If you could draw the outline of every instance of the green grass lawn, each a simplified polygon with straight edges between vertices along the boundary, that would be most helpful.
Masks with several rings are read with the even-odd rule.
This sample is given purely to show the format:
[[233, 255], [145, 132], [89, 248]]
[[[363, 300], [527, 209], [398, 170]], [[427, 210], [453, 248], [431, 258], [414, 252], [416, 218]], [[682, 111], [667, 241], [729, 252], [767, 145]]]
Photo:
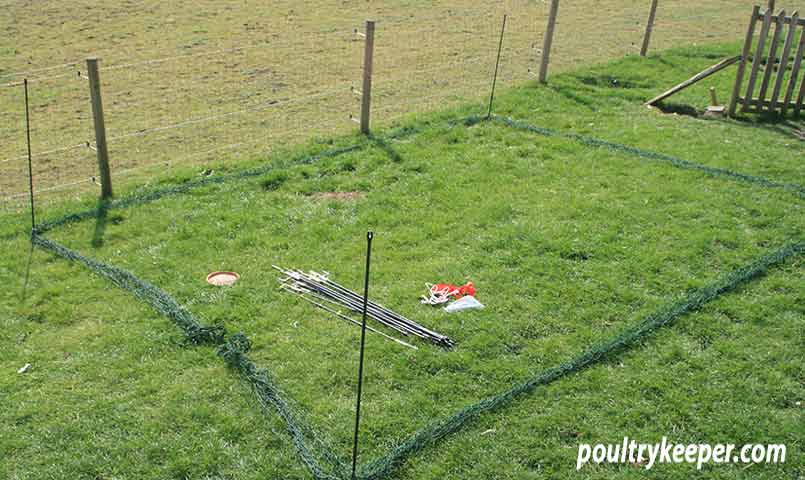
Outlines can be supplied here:
[[[277, 165], [265, 174], [203, 186], [131, 208], [112, 208], [104, 216], [54, 229], [46, 236], [82, 254], [126, 270], [162, 288], [204, 323], [242, 332], [252, 341], [251, 360], [268, 370], [300, 416], [346, 461], [350, 451], [359, 330], [279, 290], [273, 265], [331, 271], [338, 282], [360, 289], [366, 230], [376, 231], [371, 296], [385, 305], [456, 340], [451, 352], [419, 342], [417, 352], [368, 334], [361, 463], [380, 457], [428, 424], [572, 358], [591, 345], [605, 341], [659, 309], [788, 243], [803, 241], [802, 188], [772, 188], [580, 141], [579, 134], [789, 185], [805, 185], [802, 144], [791, 133], [803, 123], [708, 120], [647, 110], [641, 102], [734, 51], [734, 46], [681, 49], [645, 59], [635, 57], [554, 77], [548, 86], [528, 85], [500, 94], [495, 113], [550, 129], [560, 135], [545, 135], [508, 126], [501, 121], [467, 123], [455, 120], [479, 111], [474, 107], [442, 113], [376, 137], [321, 140], [244, 166]], [[32, 252], [27, 287], [10, 290], [0, 304], [3, 319], [0, 385], [0, 432], [1, 473], [10, 478], [308, 478], [278, 417], [257, 403], [243, 382], [206, 346], [187, 346], [174, 326], [142, 303], [85, 270], [37, 249]], [[687, 478], [696, 472], [687, 466], [661, 466], [647, 472], [635, 466], [593, 466], [574, 471], [578, 443], [617, 443], [625, 436], [652, 443], [665, 434], [680, 443], [786, 443], [789, 454], [785, 466], [706, 466], [708, 478], [793, 478], [802, 473], [803, 325], [805, 295], [801, 255], [680, 320], [633, 349], [515, 400], [501, 411], [480, 416], [465, 429], [404, 462], [393, 478]], [[417, 303], [426, 281], [475, 282], [486, 310], [453, 315]], [[29, 248], [23, 216], [3, 222], [7, 284], [20, 285], [28, 270]], [[706, 88], [714, 84], [725, 98], [733, 76], [725, 73], [674, 98], [677, 112], [706, 106]], [[205, 284], [204, 275], [216, 269], [238, 270], [243, 280], [223, 290]], [[354, 144], [361, 148], [310, 163], [294, 162], [297, 156]], [[132, 194], [199, 179], [197, 172], [188, 170], [178, 178], [162, 178]], [[42, 215], [48, 220], [83, 206], [66, 204]], [[213, 164], [213, 177], [231, 174], [222, 164]], [[34, 367], [24, 376], [15, 371], [29, 361]], [[346, 198], [332, 198], [332, 192], [356, 192]]]

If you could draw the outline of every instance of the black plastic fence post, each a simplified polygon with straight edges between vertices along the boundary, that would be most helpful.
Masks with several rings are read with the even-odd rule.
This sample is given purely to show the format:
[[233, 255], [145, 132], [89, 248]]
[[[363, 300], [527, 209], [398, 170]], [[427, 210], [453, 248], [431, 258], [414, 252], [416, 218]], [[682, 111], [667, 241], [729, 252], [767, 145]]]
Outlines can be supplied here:
[[34, 233], [36, 226], [35, 215], [33, 181], [31, 144], [30, 125], [28, 82], [26, 77], [23, 83], [24, 88], [25, 106], [26, 132], [28, 165], [30, 202], [31, 216], [32, 234]]
[[371, 250], [373, 235], [373, 231], [367, 232], [367, 250], [365, 272], [365, 279], [363, 305], [362, 320], [359, 361], [358, 383], [356, 411], [352, 461], [352, 479], [356, 479], [356, 472], [358, 449], [358, 441], [362, 387], [364, 357], [365, 337], [367, 318], [368, 297], [369, 285]]
[[502, 46], [506, 24], [507, 15], [504, 14], [503, 18], [503, 22], [501, 31], [494, 74], [492, 86], [489, 103], [487, 118], [491, 118], [494, 97], [499, 68]]

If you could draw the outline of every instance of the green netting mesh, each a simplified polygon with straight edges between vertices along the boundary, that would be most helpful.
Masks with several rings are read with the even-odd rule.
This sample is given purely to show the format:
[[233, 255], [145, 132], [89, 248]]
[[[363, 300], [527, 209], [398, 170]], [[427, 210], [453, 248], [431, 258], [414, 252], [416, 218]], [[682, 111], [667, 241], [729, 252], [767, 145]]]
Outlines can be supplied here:
[[[282, 160], [245, 170], [229, 174], [204, 177], [179, 184], [137, 193], [101, 204], [94, 208], [80, 212], [69, 214], [54, 220], [40, 223], [36, 226], [35, 233], [42, 234], [59, 227], [89, 219], [97, 218], [105, 212], [114, 209], [121, 209], [143, 205], [167, 197], [187, 193], [193, 190], [207, 185], [222, 184], [263, 175], [271, 171], [285, 169], [292, 166], [313, 164], [320, 161], [363, 149], [373, 145], [384, 148], [386, 141], [402, 139], [417, 133], [430, 124], [425, 122], [416, 128], [407, 126], [398, 128], [383, 136], [369, 136], [367, 140], [347, 146], [331, 149], [315, 154], [304, 154], [288, 160]], [[447, 119], [448, 124], [458, 123], [455, 119]]]
[[80, 263], [97, 274], [106, 278], [122, 289], [131, 293], [170, 319], [182, 329], [189, 342], [196, 344], [210, 343], [215, 344], [222, 343], [225, 333], [222, 326], [202, 326], [189, 311], [180, 305], [169, 295], [162, 290], [148, 282], [137, 277], [127, 271], [86, 257], [38, 234], [34, 233], [31, 240], [34, 244], [63, 258]]
[[418, 132], [419, 128], [401, 127], [382, 137], [369, 137], [368, 141], [329, 150], [313, 155], [303, 155], [287, 161], [281, 161], [226, 175], [206, 177], [167, 187], [134, 194], [117, 200], [101, 203], [95, 208], [61, 217], [55, 220], [39, 224], [31, 233], [32, 243], [65, 259], [79, 263], [145, 302], [177, 324], [184, 332], [189, 342], [196, 344], [223, 344], [219, 350], [219, 355], [246, 379], [263, 407], [273, 407], [286, 423], [288, 431], [302, 460], [316, 478], [325, 479], [346, 478], [345, 465], [327, 444], [302, 420], [298, 410], [291, 408], [290, 403], [270, 379], [266, 371], [258, 368], [246, 355], [250, 347], [250, 341], [241, 333], [232, 336], [225, 340], [225, 329], [220, 326], [202, 326], [191, 313], [164, 291], [124, 270], [87, 257], [43, 236], [47, 232], [59, 227], [104, 215], [110, 210], [142, 205], [170, 196], [182, 194], [207, 185], [220, 184], [262, 175], [271, 171], [297, 165], [311, 164], [327, 158], [332, 158], [373, 145], [383, 148], [386, 140], [402, 139]]
[[[455, 432], [480, 415], [502, 407], [518, 396], [530, 392], [537, 386], [544, 385], [581, 370], [614, 354], [637, 344], [657, 329], [671, 323], [681, 316], [694, 310], [790, 258], [805, 253], [805, 243], [792, 243], [763, 257], [715, 282], [645, 317], [642, 321], [611, 339], [588, 350], [572, 360], [550, 369], [498, 395], [486, 398], [424, 428], [399, 445], [388, 455], [372, 462], [362, 469], [361, 478], [378, 479], [388, 476], [404, 460], [424, 448]], [[229, 366], [245, 378], [264, 408], [273, 407], [285, 422], [290, 436], [303, 462], [317, 479], [347, 478], [345, 465], [327, 444], [300, 418], [265, 370], [258, 368], [246, 355], [252, 345], [242, 332], [229, 337], [219, 349], [219, 354]], [[123, 270], [88, 258], [42, 236], [34, 234], [31, 240], [38, 246], [66, 259], [78, 262], [149, 304], [175, 322], [192, 343], [221, 343], [224, 332], [220, 327], [207, 327], [200, 325], [190, 313], [163, 291]], [[321, 466], [324, 461], [329, 468]]]
[[[219, 355], [248, 381], [259, 401], [265, 407], [273, 407], [286, 423], [288, 431], [303, 461], [318, 480], [345, 478], [345, 467], [332, 450], [305, 422], [301, 421], [301, 415], [295, 412], [276, 386], [269, 378], [266, 371], [258, 368], [246, 355], [251, 345], [248, 339], [241, 333], [229, 336], [224, 343], [225, 330], [222, 326], [202, 326], [191, 313], [179, 304], [169, 295], [157, 287], [122, 269], [91, 259], [60, 244], [35, 233], [30, 237], [34, 245], [70, 261], [74, 261], [83, 265], [97, 274], [107, 279], [120, 288], [131, 293], [170, 319], [181, 328], [189, 342], [195, 344], [222, 344], [219, 350]], [[317, 459], [317, 455], [329, 464], [329, 470], [325, 470]], [[316, 448], [310, 448], [309, 443], [315, 444]]]
[[[347, 477], [347, 468], [338, 456], [334, 454], [332, 448], [325, 442], [304, 422], [300, 421], [297, 409], [291, 407], [289, 402], [275, 383], [271, 380], [267, 371], [259, 368], [250, 360], [246, 354], [251, 348], [251, 344], [247, 337], [240, 332], [228, 338], [226, 343], [219, 348], [218, 354], [226, 361], [227, 365], [244, 377], [257, 397], [263, 408], [273, 407], [285, 422], [287, 430], [302, 460], [316, 479], [338, 479]], [[325, 469], [321, 463], [321, 459], [327, 462], [329, 469]], [[311, 449], [310, 444], [315, 444], [318, 450]]]
[[490, 118], [484, 117], [469, 117], [466, 122], [468, 126], [489, 120], [514, 128], [550, 137], [568, 138], [589, 146], [609, 149], [615, 151], [637, 156], [644, 159], [660, 161], [680, 168], [700, 171], [708, 175], [730, 179], [753, 184], [768, 188], [781, 189], [791, 191], [800, 198], [805, 198], [805, 187], [795, 184], [777, 182], [761, 177], [709, 166], [678, 158], [673, 156], [641, 149], [634, 147], [573, 133], [562, 133], [546, 128], [533, 125], [510, 118], [494, 115]]
[[311, 164], [323, 159], [335, 157], [346, 153], [355, 151], [366, 147], [366, 142], [326, 151], [316, 155], [305, 155], [289, 161], [281, 161], [230, 174], [205, 177], [170, 186], [141, 193], [137, 193], [115, 200], [110, 201], [95, 208], [76, 213], [66, 215], [60, 218], [37, 225], [35, 232], [41, 234], [65, 225], [99, 217], [105, 211], [143, 205], [167, 197], [185, 193], [207, 185], [220, 184], [262, 175], [274, 170], [287, 168], [294, 165]]
[[[228, 365], [245, 379], [263, 407], [276, 410], [286, 425], [289, 434], [303, 462], [317, 479], [347, 479], [348, 475], [345, 464], [327, 443], [309, 426], [264, 370], [257, 367], [247, 356], [250, 346], [249, 340], [241, 333], [226, 337], [223, 327], [201, 325], [193, 315], [162, 290], [124, 270], [86, 257], [54, 241], [44, 238], [42, 234], [57, 227], [99, 216], [106, 210], [141, 205], [171, 195], [181, 194], [202, 186], [262, 175], [272, 170], [332, 157], [373, 145], [384, 149], [383, 139], [399, 138], [419, 131], [411, 128], [399, 130], [385, 137], [370, 137], [369, 141], [227, 175], [208, 177], [119, 199], [86, 211], [70, 215], [39, 225], [32, 234], [33, 244], [68, 260], [79, 263], [145, 302], [177, 324], [192, 344], [220, 344], [218, 352]], [[484, 399], [426, 427], [402, 442], [387, 455], [364, 466], [361, 470], [361, 479], [378, 479], [386, 477], [409, 456], [457, 431], [479, 415], [498, 409], [521, 395], [590, 366], [614, 354], [637, 344], [653, 332], [762, 273], [768, 268], [805, 252], [805, 243], [792, 243], [757, 260], [714, 283], [696, 291], [644, 318], [637, 324], [611, 339], [593, 347], [571, 360], [537, 375], [497, 395]], [[493, 116], [491, 120], [516, 128], [544, 135], [570, 138], [591, 146], [607, 148], [649, 159], [662, 161], [681, 168], [697, 170], [711, 175], [755, 184], [763, 187], [789, 190], [803, 198], [805, 189], [798, 185], [778, 183], [762, 178], [707, 166], [665, 155], [575, 134], [564, 134], [507, 118]], [[462, 122], [468, 126], [483, 121], [486, 117], [469, 117]], [[455, 125], [456, 119], [447, 122]]]
[[[41, 234], [64, 225], [98, 217], [103, 210], [120, 209], [146, 204], [168, 196], [182, 194], [207, 185], [226, 183], [252, 177], [263, 175], [271, 171], [286, 168], [293, 165], [308, 164], [365, 148], [373, 144], [383, 149], [384, 140], [401, 139], [419, 132], [428, 123], [424, 123], [421, 128], [403, 127], [384, 136], [370, 137], [372, 141], [355, 144], [325, 151], [315, 155], [305, 155], [289, 160], [281, 161], [226, 175], [205, 177], [180, 184], [131, 195], [88, 210], [63, 216], [63, 217], [37, 225], [35, 232]], [[447, 119], [446, 123], [451, 126], [460, 123], [469, 126], [485, 121], [491, 120], [507, 126], [542, 135], [570, 138], [590, 146], [608, 148], [613, 150], [638, 156], [642, 158], [662, 161], [680, 168], [702, 171], [710, 175], [729, 178], [770, 188], [785, 189], [793, 192], [801, 198], [805, 198], [805, 187], [799, 185], [779, 183], [760, 177], [708, 166], [659, 153], [571, 133], [562, 133], [509, 118], [493, 115], [490, 119], [485, 116], [469, 116], [462, 120]]]
[[611, 339], [593, 347], [571, 360], [541, 373], [525, 381], [498, 395], [486, 398], [424, 428], [394, 448], [390, 454], [367, 465], [362, 471], [361, 479], [379, 479], [388, 476], [396, 466], [411, 455], [456, 431], [481, 414], [495, 410], [507, 404], [516, 397], [533, 390], [537, 386], [546, 385], [556, 380], [586, 368], [608, 357], [615, 353], [636, 345], [656, 330], [671, 323], [683, 315], [700, 308], [720, 295], [734, 289], [741, 284], [761, 274], [772, 266], [780, 263], [791, 257], [805, 253], [805, 243], [793, 243], [760, 258], [748, 265], [731, 273], [714, 283], [690, 293], [686, 297], [663, 308], [647, 316], [634, 326], [625, 330]]

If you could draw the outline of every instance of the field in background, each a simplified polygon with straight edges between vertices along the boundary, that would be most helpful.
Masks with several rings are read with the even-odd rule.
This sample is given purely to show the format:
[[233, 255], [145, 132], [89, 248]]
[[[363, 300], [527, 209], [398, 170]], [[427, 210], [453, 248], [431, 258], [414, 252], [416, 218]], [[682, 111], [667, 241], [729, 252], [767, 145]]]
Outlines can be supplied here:
[[[358, 97], [351, 88], [360, 88], [362, 41], [356, 33], [368, 17], [377, 20], [373, 119], [381, 126], [401, 117], [487, 96], [502, 15], [509, 15], [502, 62], [501, 88], [525, 82], [537, 68], [549, 1], [472, 2], [463, 0], [447, 2], [277, 2], [250, 4], [239, 2], [193, 2], [192, 8], [173, 2], [9, 2], [0, 9], [0, 139], [0, 196], [5, 207], [15, 208], [24, 202], [27, 189], [21, 79], [31, 78], [34, 165], [39, 201], [75, 195], [90, 188], [97, 168], [95, 154], [85, 143], [94, 140], [86, 79], [79, 75], [89, 54], [102, 58], [102, 79], [114, 182], [142, 183], [179, 165], [226, 159], [230, 162], [275, 150], [278, 146], [355, 129], [349, 115], [358, 115]], [[648, 11], [648, 1], [588, 0], [561, 4], [550, 70], [556, 72], [638, 52]], [[651, 51], [681, 44], [741, 38], [753, 3], [749, 0], [709, 0], [693, 4], [686, 0], [661, 1]]]

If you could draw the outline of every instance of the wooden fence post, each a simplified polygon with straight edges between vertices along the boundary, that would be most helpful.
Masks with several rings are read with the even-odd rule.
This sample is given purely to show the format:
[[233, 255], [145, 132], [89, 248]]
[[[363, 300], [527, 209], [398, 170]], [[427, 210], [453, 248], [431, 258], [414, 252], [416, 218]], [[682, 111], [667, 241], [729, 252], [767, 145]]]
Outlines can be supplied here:
[[101, 91], [98, 64], [99, 60], [95, 57], [87, 58], [87, 70], [89, 81], [92, 108], [96, 141], [96, 146], [99, 169], [99, 175], [101, 183], [101, 199], [108, 199], [113, 195], [108, 152], [102, 103]]
[[546, 83], [547, 79], [547, 74], [552, 43], [555, 26], [559, 5], [559, 0], [552, 0], [549, 15], [548, 23], [543, 45], [542, 57], [539, 75], [539, 81], [542, 83]]
[[658, 0], [652, 0], [650, 11], [647, 23], [642, 46], [640, 54], [643, 58], [647, 55], [654, 23], [655, 22], [656, 12], [658, 4]]
[[362, 102], [361, 109], [360, 129], [363, 134], [370, 134], [371, 93], [372, 85], [373, 51], [374, 41], [375, 21], [367, 20], [365, 28], [365, 45], [363, 71]]
[[709, 89], [711, 100], [711, 106], [715, 107], [719, 106], [718, 100], [717, 98], [716, 91], [715, 87], [710, 87]]

